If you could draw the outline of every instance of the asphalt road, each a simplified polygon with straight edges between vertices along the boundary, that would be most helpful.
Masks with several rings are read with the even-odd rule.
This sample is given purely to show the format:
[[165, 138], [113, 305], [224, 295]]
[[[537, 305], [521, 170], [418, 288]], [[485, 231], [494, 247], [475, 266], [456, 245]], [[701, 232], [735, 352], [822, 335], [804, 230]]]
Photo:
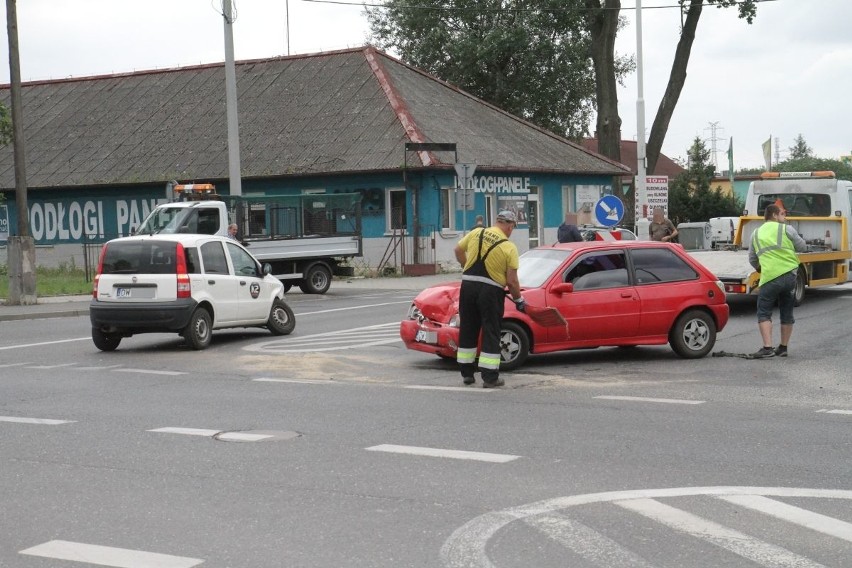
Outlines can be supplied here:
[[[326, 296], [287, 295], [297, 315], [296, 333], [280, 339], [260, 330], [219, 331], [208, 351], [191, 352], [176, 335], [147, 335], [124, 340], [116, 353], [100, 353], [91, 343], [86, 316], [0, 322], [0, 566], [28, 568], [77, 566], [222, 567], [427, 566], [431, 567], [848, 566], [852, 553], [852, 473], [850, 469], [852, 411], [849, 343], [852, 287], [812, 292], [799, 310], [789, 358], [756, 361], [733, 358], [678, 359], [668, 347], [590, 350], [534, 357], [518, 372], [505, 374], [506, 389], [463, 388], [452, 363], [402, 348], [396, 327], [415, 292], [389, 289], [334, 290]], [[751, 352], [760, 347], [752, 301], [733, 301], [731, 323], [719, 336], [716, 351]]]

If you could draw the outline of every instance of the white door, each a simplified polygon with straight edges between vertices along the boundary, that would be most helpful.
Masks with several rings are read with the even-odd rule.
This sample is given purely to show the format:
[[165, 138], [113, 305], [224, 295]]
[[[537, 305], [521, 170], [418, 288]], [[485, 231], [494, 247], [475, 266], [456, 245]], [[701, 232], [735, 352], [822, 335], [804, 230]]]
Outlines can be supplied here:
[[271, 306], [271, 293], [270, 284], [264, 280], [263, 274], [259, 272], [257, 263], [251, 255], [235, 243], [226, 243], [233, 269], [238, 299], [237, 321], [249, 323], [255, 323], [267, 321]]
[[232, 322], [237, 318], [238, 304], [238, 282], [231, 272], [222, 243], [218, 241], [210, 241], [203, 244], [200, 248], [202, 261], [204, 268], [202, 283], [213, 303], [215, 312], [214, 317], [214, 327]]

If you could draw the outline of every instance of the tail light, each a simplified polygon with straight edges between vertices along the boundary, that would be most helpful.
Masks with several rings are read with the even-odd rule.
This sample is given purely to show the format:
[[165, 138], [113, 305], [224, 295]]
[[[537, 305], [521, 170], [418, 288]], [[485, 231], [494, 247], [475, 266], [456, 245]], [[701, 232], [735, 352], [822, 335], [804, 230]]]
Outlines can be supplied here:
[[181, 243], [176, 243], [176, 260], [177, 298], [191, 298], [191, 282], [187, 270], [187, 266], [184, 247]]
[[98, 264], [95, 276], [93, 282], [93, 290], [92, 294], [94, 300], [98, 298], [98, 292], [99, 280], [103, 270], [103, 265], [107, 247], [106, 243], [102, 248], [100, 252]]

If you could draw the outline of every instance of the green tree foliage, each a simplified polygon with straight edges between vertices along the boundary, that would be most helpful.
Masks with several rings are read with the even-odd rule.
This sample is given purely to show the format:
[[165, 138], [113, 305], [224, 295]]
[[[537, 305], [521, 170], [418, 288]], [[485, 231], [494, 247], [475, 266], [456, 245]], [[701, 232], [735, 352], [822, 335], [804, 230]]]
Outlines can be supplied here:
[[1, 103], [0, 104], [0, 145], [4, 146], [8, 144], [12, 141], [13, 133], [11, 115], [11, 111], [8, 107]]
[[773, 166], [773, 170], [787, 172], [833, 171], [838, 179], [848, 180], [852, 181], [852, 166], [849, 165], [839, 160], [833, 159], [822, 158], [811, 156], [806, 156], [799, 158], [789, 158]]
[[735, 195], [724, 193], [720, 187], [711, 188], [711, 183], [715, 173], [715, 168], [710, 160], [710, 151], [701, 139], [696, 137], [692, 145], [688, 150], [689, 166], [686, 172], [682, 173], [671, 182], [669, 188], [669, 217], [673, 223], [706, 221], [714, 217], [731, 216], [740, 216], [744, 205]]
[[590, 64], [589, 47], [590, 36], [585, 26], [581, 2], [556, 0], [388, 0], [383, 7], [367, 8], [372, 40], [380, 48], [397, 54], [404, 62], [428, 72], [507, 111], [563, 136], [578, 138], [586, 135], [594, 111], [595, 76]]
[[793, 146], [789, 148], [789, 159], [794, 160], [808, 158], [813, 155], [813, 150], [807, 143], [801, 133], [796, 138]]
[[[4, 146], [8, 144], [12, 141], [12, 136], [13, 128], [12, 130], [11, 112], [9, 108], [0, 102], [0, 145]], [[4, 203], [5, 199], [5, 194], [0, 191], [0, 204]]]

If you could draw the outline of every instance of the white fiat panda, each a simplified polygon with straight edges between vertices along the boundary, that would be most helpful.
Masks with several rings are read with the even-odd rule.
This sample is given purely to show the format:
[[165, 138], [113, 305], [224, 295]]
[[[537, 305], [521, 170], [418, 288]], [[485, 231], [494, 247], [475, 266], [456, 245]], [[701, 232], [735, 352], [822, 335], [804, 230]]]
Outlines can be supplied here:
[[122, 339], [139, 333], [170, 332], [182, 335], [190, 347], [197, 350], [206, 348], [211, 342], [212, 329], [240, 327], [265, 327], [274, 335], [287, 335], [295, 329], [295, 316], [284, 300], [284, 285], [269, 273], [269, 265], [263, 266], [235, 240], [208, 235], [182, 234], [159, 235], [154, 234], [119, 238], [106, 242], [101, 251], [90, 306], [93, 342], [99, 350], [114, 351]]

